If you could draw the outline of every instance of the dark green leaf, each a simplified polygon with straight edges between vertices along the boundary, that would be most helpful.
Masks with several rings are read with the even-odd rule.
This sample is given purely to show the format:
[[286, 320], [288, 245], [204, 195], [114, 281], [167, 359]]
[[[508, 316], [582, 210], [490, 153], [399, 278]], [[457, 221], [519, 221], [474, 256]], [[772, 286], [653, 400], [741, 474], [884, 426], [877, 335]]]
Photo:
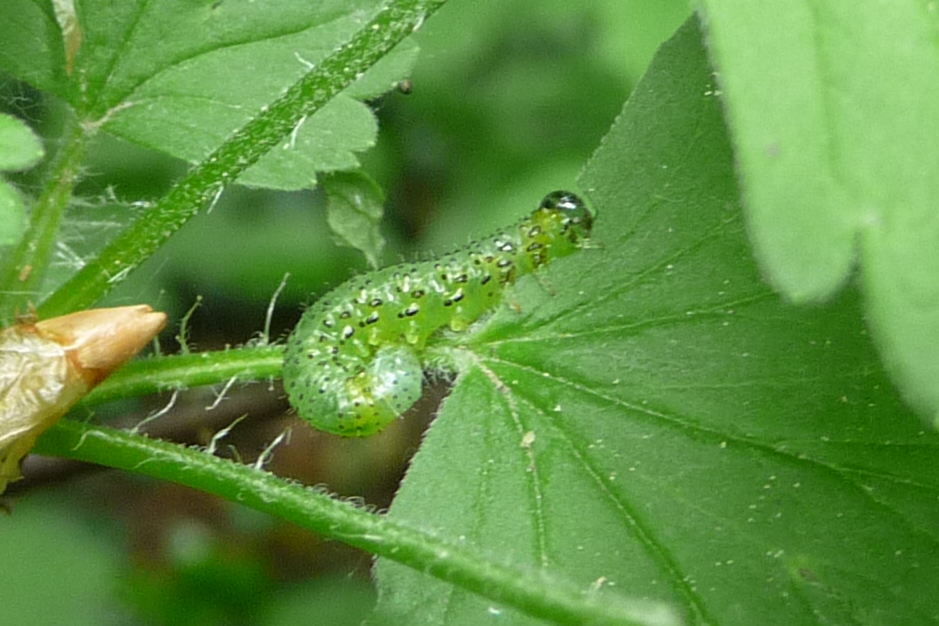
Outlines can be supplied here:
[[[504, 306], [484, 330], [447, 349], [465, 368], [414, 462], [388, 516], [413, 522], [482, 550], [609, 592], [672, 601], [692, 624], [939, 624], [939, 600], [931, 590], [939, 573], [939, 461], [939, 437], [924, 431], [892, 390], [866, 334], [856, 299], [851, 294], [823, 309], [804, 310], [784, 304], [762, 282], [748, 247], [721, 108], [695, 23], [688, 24], [661, 51], [581, 179], [599, 213], [595, 234], [601, 245], [553, 264], [541, 281], [521, 281], [512, 306]], [[524, 624], [532, 621], [391, 563], [379, 561], [380, 614], [411, 624]]]
[[50, 0], [4, 0], [0, 5], [0, 69], [42, 90], [67, 98], [71, 85], [66, 74], [65, 47], [62, 33]]

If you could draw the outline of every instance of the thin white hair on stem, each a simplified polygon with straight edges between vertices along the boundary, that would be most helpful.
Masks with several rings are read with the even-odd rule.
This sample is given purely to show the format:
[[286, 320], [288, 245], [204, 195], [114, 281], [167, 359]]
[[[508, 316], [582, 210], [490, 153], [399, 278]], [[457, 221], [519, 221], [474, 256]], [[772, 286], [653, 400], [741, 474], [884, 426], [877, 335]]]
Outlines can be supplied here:
[[214, 194], [208, 205], [206, 211], [206, 215], [212, 212], [219, 201], [221, 197], [224, 192], [225, 188], [224, 186], [219, 186], [218, 190]]
[[264, 346], [270, 344], [270, 331], [273, 315], [276, 305], [278, 299], [285, 288], [290, 276], [290, 272], [286, 272], [283, 277], [279, 285], [273, 294], [269, 302], [266, 312], [265, 321], [262, 333], [257, 345]]
[[254, 468], [258, 470], [263, 470], [264, 466], [272, 459], [274, 448], [281, 444], [283, 442], [289, 443], [292, 431], [289, 427], [275, 438], [264, 450], [258, 457], [253, 465]]
[[189, 322], [191, 317], [194, 313], [202, 304], [202, 296], [198, 295], [194, 303], [180, 321], [179, 333], [176, 335], [176, 339], [180, 345], [180, 350], [181, 354], [190, 354], [190, 347], [188, 343], [189, 335]]
[[235, 426], [247, 417], [247, 414], [244, 414], [234, 420], [232, 423], [216, 432], [212, 437], [205, 451], [210, 455], [214, 455], [218, 448], [218, 443], [228, 435]]
[[70, 245], [63, 241], [57, 241], [55, 245], [56, 255], [56, 261], [58, 265], [77, 271], [83, 268], [86, 264], [86, 260], [80, 256]]
[[179, 390], [174, 390], [169, 400], [165, 406], [157, 411], [149, 415], [134, 426], [130, 431], [133, 434], [139, 434], [139, 431], [148, 424], [165, 415], [174, 407], [177, 401], [179, 394]]
[[263, 329], [250, 338], [245, 345], [249, 347], [261, 347], [271, 345], [271, 336], [270, 332], [273, 316], [276, 306], [277, 301], [285, 288], [290, 276], [289, 271], [284, 275], [279, 285], [272, 295], [267, 307]]
[[211, 411], [218, 407], [230, 389], [238, 378], [233, 376], [229, 379], [221, 390], [215, 394], [215, 400], [209, 405], [205, 407], [205, 411]]
[[292, 130], [290, 136], [290, 142], [286, 147], [293, 150], [296, 146], [296, 141], [299, 133], [302, 127], [306, 123], [307, 117], [305, 114], [297, 123]]
[[303, 58], [300, 53], [295, 51], [294, 54], [295, 58], [309, 71], [313, 70], [316, 66], [315, 64]]

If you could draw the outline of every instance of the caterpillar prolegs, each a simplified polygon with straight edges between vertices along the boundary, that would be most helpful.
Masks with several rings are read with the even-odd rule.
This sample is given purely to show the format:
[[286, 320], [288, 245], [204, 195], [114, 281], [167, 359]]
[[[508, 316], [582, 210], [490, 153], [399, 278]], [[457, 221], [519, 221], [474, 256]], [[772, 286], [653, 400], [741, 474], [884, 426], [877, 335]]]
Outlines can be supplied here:
[[284, 383], [291, 405], [316, 428], [346, 436], [366, 436], [381, 430], [414, 404], [420, 396], [423, 376], [421, 359], [427, 340], [434, 332], [446, 326], [455, 332], [463, 331], [498, 304], [506, 286], [555, 259], [571, 254], [583, 246], [590, 234], [593, 217], [582, 200], [571, 192], [557, 191], [547, 195], [535, 211], [519, 223], [433, 261], [400, 264], [354, 278], [335, 289], [307, 309], [287, 342], [283, 372]]

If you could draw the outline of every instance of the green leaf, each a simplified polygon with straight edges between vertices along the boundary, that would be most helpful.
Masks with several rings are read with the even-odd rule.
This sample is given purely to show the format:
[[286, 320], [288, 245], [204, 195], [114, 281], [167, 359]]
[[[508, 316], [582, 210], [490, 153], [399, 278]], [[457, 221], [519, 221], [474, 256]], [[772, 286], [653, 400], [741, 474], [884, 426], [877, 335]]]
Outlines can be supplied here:
[[62, 33], [50, 0], [4, 0], [0, 5], [0, 69], [44, 91], [68, 98], [71, 86], [66, 73], [65, 47]]
[[939, 152], [934, 148], [939, 132], [939, 52], [934, 42], [939, 16], [920, 2], [902, 0], [884, 5], [840, 1], [762, 4], [727, 0], [702, 0], [711, 57], [718, 71], [748, 209], [749, 230], [764, 271], [777, 289], [798, 302], [828, 297], [846, 281], [853, 266], [859, 266], [868, 316], [884, 359], [914, 407], [934, 417], [939, 415], [939, 347], [923, 338], [939, 337], [939, 180]]
[[[310, 3], [297, 0], [280, 0], [258, 3], [247, 0], [228, 0], [222, 3], [175, 0], [153, 3], [143, 1], [114, 3], [101, 0], [86, 0], [78, 6], [81, 38], [73, 72], [41, 72], [44, 65], [67, 62], [58, 47], [34, 58], [29, 66], [9, 60], [2, 67], [48, 91], [66, 96], [81, 118], [118, 136], [194, 163], [201, 161], [263, 108], [351, 37], [382, 4], [376, 0]], [[299, 189], [313, 186], [315, 172], [357, 167], [355, 153], [374, 146], [377, 124], [369, 107], [348, 95], [341, 95], [297, 126], [292, 136], [247, 171], [240, 183], [282, 189]], [[415, 44], [404, 44], [360, 78], [364, 84], [352, 90], [358, 98], [373, 97], [393, 87], [409, 71], [417, 52]], [[52, 30], [45, 15], [36, 15], [26, 28]], [[0, 22], [8, 18], [0, 7]]]
[[29, 169], [39, 163], [45, 154], [40, 140], [25, 123], [12, 116], [0, 114], [0, 171], [17, 171]]
[[4, 181], [0, 179], [0, 246], [14, 244], [21, 238], [26, 228], [25, 208], [16, 189]]
[[[416, 456], [388, 517], [419, 525], [466, 545], [607, 592], [673, 602], [690, 624], [753, 625], [939, 623], [939, 599], [932, 590], [939, 573], [939, 480], [939, 436], [925, 432], [893, 392], [867, 336], [856, 297], [850, 293], [826, 307], [807, 310], [784, 304], [764, 285], [749, 251], [722, 112], [695, 21], [688, 23], [661, 51], [581, 178], [599, 213], [594, 235], [601, 245], [557, 262], [540, 278], [520, 281], [512, 306], [503, 306], [482, 333], [458, 337], [449, 349], [466, 367]], [[380, 615], [407, 624], [529, 624], [533, 620], [382, 559], [377, 565]]]
[[370, 178], [361, 172], [338, 172], [324, 177], [321, 181], [328, 200], [327, 215], [329, 226], [338, 237], [341, 243], [361, 251], [372, 268], [376, 268], [380, 265], [382, 252], [385, 242], [380, 231], [380, 225], [383, 214], [384, 197], [380, 187]]
[[[226, 187], [316, 113], [333, 101], [334, 97], [374, 66], [442, 4], [443, 0], [395, 0], [358, 29], [355, 34], [269, 104], [263, 107], [219, 147], [187, 173], [147, 214], [113, 241], [92, 261], [88, 263], [65, 285], [50, 296], [39, 308], [40, 316], [58, 315], [90, 305], [123, 279], [201, 209], [213, 202]], [[0, 272], [0, 285], [11, 283], [10, 272]], [[17, 304], [11, 301], [8, 311]]]
[[[90, 81], [100, 86], [100, 95], [94, 106], [95, 115], [108, 116], [103, 128], [115, 134], [193, 162], [200, 161], [259, 110], [353, 35], [381, 3], [371, 0], [311, 4], [294, 0], [259, 3], [238, 0], [221, 4], [182, 1], [129, 5], [123, 19], [93, 20], [101, 50], [83, 52], [78, 61], [89, 59]], [[342, 95], [314, 115], [302, 121], [280, 149], [272, 150], [243, 176], [241, 183], [283, 189], [298, 189], [314, 186], [314, 172], [353, 168], [359, 164], [353, 153], [373, 146], [378, 125], [367, 105]], [[373, 80], [390, 89], [408, 70], [409, 63], [391, 62], [375, 66]], [[415, 48], [406, 45], [400, 54], [413, 61]]]
[[[43, 146], [40, 140], [27, 125], [17, 118], [8, 115], [0, 114], [0, 172], [26, 170], [38, 164], [44, 156]], [[4, 180], [0, 179], [0, 245], [9, 245], [18, 242], [27, 228], [25, 208], [22, 199], [16, 189]]]

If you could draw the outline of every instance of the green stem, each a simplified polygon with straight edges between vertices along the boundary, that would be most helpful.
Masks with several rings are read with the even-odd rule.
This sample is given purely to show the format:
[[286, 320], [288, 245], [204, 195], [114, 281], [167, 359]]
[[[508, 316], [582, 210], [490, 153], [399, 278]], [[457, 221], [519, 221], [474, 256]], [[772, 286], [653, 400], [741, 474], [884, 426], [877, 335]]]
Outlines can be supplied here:
[[32, 211], [29, 228], [20, 243], [7, 253], [0, 268], [0, 292], [5, 296], [0, 303], [0, 327], [13, 323], [17, 314], [26, 313], [30, 302], [37, 298], [37, 291], [51, 258], [60, 223], [71, 197], [72, 191], [79, 177], [79, 170], [88, 138], [87, 132], [77, 120], [71, 118], [61, 139], [62, 145], [48, 174], [48, 179]]
[[409, 34], [430, 14], [443, 4], [444, 0], [394, 0], [365, 25], [349, 40], [305, 75], [269, 106], [262, 110], [203, 161], [195, 166], [145, 215], [119, 236], [67, 283], [48, 298], [39, 309], [41, 317], [50, 317], [89, 307], [145, 260], [201, 209], [217, 199], [224, 189], [286, 136], [306, 117], [312, 115], [353, 82]]
[[131, 362], [109, 377], [82, 400], [84, 404], [91, 405], [122, 398], [144, 395], [167, 390], [185, 389], [197, 386], [225, 383], [233, 379], [240, 382], [263, 380], [279, 377], [283, 361], [283, 346], [263, 346], [145, 359]]
[[192, 487], [275, 516], [325, 536], [389, 559], [479, 594], [499, 604], [513, 607], [534, 617], [550, 620], [558, 624], [627, 625], [678, 624], [673, 615], [661, 605], [625, 599], [606, 592], [583, 590], [543, 574], [493, 561], [461, 545], [336, 499], [321, 491], [286, 481], [264, 471], [213, 456], [208, 453], [129, 433], [63, 420], [41, 437], [35, 451], [114, 467]]

